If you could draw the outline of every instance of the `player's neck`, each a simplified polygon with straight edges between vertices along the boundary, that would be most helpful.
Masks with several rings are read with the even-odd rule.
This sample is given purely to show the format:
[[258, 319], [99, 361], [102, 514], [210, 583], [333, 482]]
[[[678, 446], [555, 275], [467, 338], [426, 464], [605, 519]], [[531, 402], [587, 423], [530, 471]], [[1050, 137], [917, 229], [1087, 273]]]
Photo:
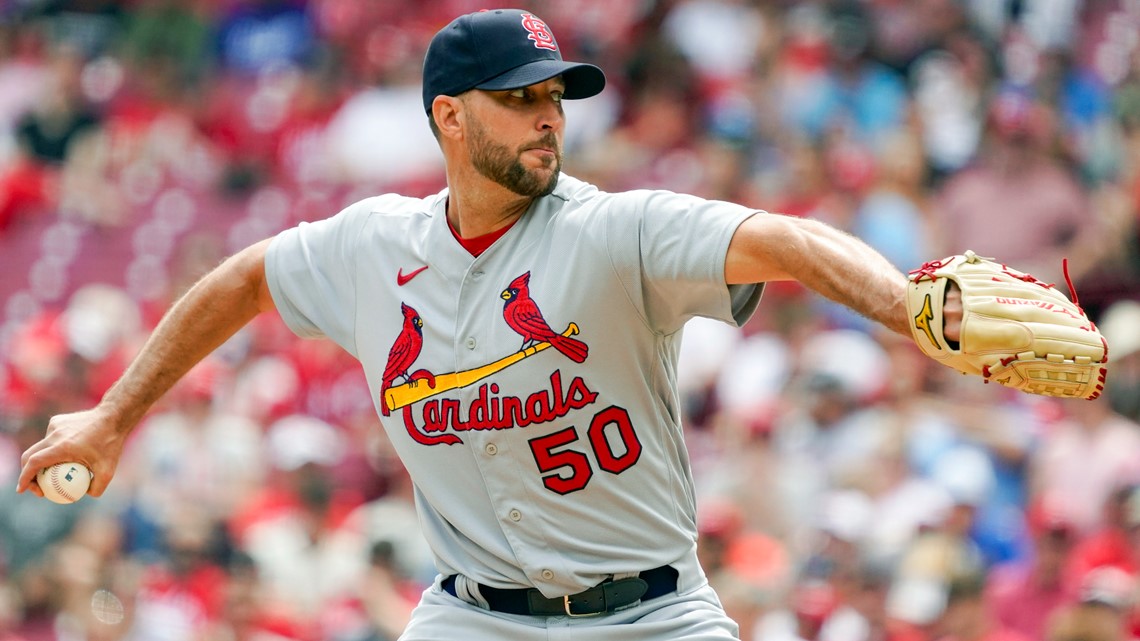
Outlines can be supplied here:
[[493, 182], [479, 177], [479, 180], [449, 181], [449, 195], [446, 214], [449, 222], [457, 234], [463, 238], [473, 238], [491, 233], [514, 223], [528, 210], [533, 198], [520, 196]]

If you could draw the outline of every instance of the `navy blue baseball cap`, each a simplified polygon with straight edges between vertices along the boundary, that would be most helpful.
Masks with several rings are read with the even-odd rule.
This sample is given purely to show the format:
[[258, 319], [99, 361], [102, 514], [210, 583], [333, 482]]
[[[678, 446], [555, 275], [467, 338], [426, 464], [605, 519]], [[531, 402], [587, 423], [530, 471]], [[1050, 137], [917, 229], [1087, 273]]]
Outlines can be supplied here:
[[502, 90], [521, 88], [561, 75], [566, 82], [565, 99], [588, 98], [601, 92], [605, 85], [605, 76], [601, 69], [591, 64], [564, 61], [554, 36], [545, 22], [528, 12], [515, 9], [482, 10], [461, 16], [436, 33], [426, 52], [423, 73], [423, 99], [425, 110], [430, 113], [434, 98], [440, 95], [455, 96], [471, 89]]

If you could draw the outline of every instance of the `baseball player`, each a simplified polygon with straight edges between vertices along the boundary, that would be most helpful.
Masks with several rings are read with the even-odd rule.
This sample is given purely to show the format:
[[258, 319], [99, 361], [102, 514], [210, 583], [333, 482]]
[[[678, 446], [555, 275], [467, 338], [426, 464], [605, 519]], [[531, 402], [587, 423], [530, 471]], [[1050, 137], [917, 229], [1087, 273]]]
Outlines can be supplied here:
[[402, 639], [572, 639], [619, 640], [732, 639], [738, 636], [697, 562], [694, 490], [683, 439], [675, 380], [681, 329], [695, 315], [741, 325], [756, 308], [765, 282], [792, 278], [900, 333], [914, 332], [912, 320], [949, 341], [956, 341], [963, 310], [953, 293], [915, 314], [908, 310], [907, 279], [864, 243], [824, 224], [663, 191], [609, 193], [561, 173], [564, 120], [561, 101], [597, 95], [606, 79], [594, 65], [564, 61], [549, 26], [530, 12], [496, 9], [460, 16], [435, 35], [424, 61], [423, 105], [446, 160], [447, 189], [424, 199], [385, 194], [354, 203], [331, 218], [285, 231], [229, 257], [174, 305], [124, 374], [94, 409], [52, 417], [45, 438], [25, 452], [17, 489], [35, 491], [34, 471], [57, 462], [76, 459], [94, 471], [90, 493], [98, 497], [110, 482], [127, 433], [178, 378], [256, 315], [275, 309], [298, 336], [330, 338], [361, 361], [382, 423], [415, 483], [417, 507], [440, 574], [417, 607]]

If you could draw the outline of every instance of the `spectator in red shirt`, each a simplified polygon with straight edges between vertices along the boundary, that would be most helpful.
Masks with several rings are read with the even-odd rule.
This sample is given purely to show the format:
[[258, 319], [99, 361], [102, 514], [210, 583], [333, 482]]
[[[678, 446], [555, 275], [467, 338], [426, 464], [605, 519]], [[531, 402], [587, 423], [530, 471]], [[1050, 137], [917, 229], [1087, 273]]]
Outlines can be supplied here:
[[1118, 488], [1111, 496], [1104, 506], [1105, 525], [1078, 544], [1071, 555], [1066, 568], [1066, 580], [1074, 587], [1082, 585], [1091, 571], [1104, 566], [1113, 566], [1133, 575], [1140, 573], [1140, 486], [1129, 485]]
[[950, 177], [936, 198], [936, 221], [947, 252], [969, 248], [988, 256], [999, 256], [1012, 264], [1027, 265], [1026, 270], [1049, 282], [1061, 282], [1061, 257], [1070, 257], [1074, 281], [1097, 262], [1098, 256], [1088, 251], [1097, 242], [1098, 222], [1088, 203], [1088, 194], [1073, 171], [1052, 155], [1050, 145], [1055, 133], [1051, 125], [1056, 116], [1047, 105], [1029, 95], [1009, 90], [1000, 93], [990, 107], [987, 132], [982, 149], [971, 166]]
[[953, 578], [950, 582], [947, 597], [947, 605], [936, 627], [940, 633], [937, 637], [941, 641], [1031, 641], [1033, 638], [1004, 624], [991, 613], [985, 598], [985, 574], [979, 569], [965, 575]]
[[1140, 632], [1140, 610], [1137, 606], [1135, 595], [1140, 587], [1140, 485], [1129, 485], [1116, 490], [1106, 505], [1106, 526], [1080, 543], [1074, 551], [1066, 569], [1067, 580], [1084, 596], [1099, 594], [1111, 589], [1128, 596], [1117, 604], [1127, 627], [1135, 638]]
[[989, 576], [986, 589], [986, 598], [996, 619], [1004, 625], [1034, 639], [1045, 638], [1048, 618], [1061, 607], [1071, 602], [1072, 594], [1064, 580], [1065, 563], [1078, 535], [1074, 526], [1056, 506], [1045, 496], [1034, 499], [1027, 512], [1027, 524], [1032, 543], [1032, 553], [1029, 559], [1009, 563], [995, 568]]

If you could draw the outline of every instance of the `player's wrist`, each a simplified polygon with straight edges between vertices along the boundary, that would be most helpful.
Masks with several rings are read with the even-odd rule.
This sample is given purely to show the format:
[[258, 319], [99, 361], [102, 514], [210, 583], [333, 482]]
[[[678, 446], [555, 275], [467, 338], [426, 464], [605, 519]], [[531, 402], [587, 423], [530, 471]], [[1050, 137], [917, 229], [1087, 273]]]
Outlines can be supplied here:
[[91, 425], [114, 433], [120, 436], [125, 436], [142, 418], [146, 412], [146, 408], [139, 408], [137, 403], [131, 403], [122, 398], [109, 392], [91, 411], [94, 415]]

